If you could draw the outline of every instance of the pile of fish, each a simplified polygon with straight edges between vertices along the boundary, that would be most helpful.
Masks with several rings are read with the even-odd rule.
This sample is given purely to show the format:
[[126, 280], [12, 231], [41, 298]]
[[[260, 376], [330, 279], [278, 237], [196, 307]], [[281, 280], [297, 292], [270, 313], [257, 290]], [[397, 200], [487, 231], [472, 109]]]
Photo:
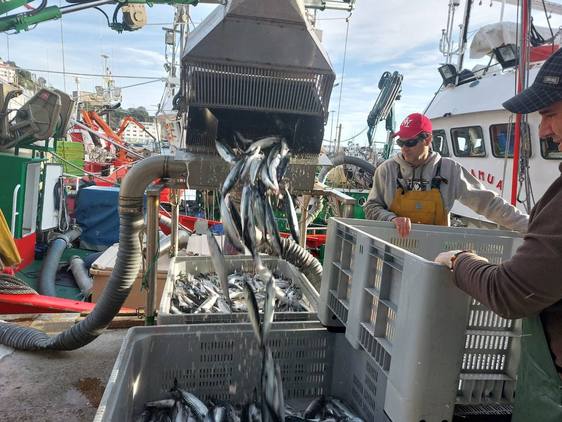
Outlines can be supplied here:
[[[238, 272], [228, 275], [229, 302], [221, 290], [219, 276], [215, 273], [181, 274], [176, 278], [170, 306], [170, 313], [174, 314], [197, 313], [216, 313], [247, 312], [247, 307], [245, 301], [244, 282], [248, 282], [252, 287], [255, 293], [259, 309], [263, 310], [265, 299], [265, 283], [260, 277], [248, 272]], [[274, 272], [273, 276], [275, 288], [275, 310], [281, 312], [311, 312], [312, 308], [294, 281]]]
[[[212, 401], [205, 403], [193, 394], [175, 386], [170, 393], [169, 398], [145, 403], [145, 410], [137, 417], [136, 422], [180, 422], [184, 421], [195, 422], [199, 421], [212, 422], [257, 422], [263, 420], [260, 407], [251, 402], [241, 406], [234, 406], [229, 403], [216, 403]], [[358, 422], [362, 421], [343, 402], [336, 398], [321, 396], [310, 402], [304, 411], [297, 410], [288, 405], [285, 408], [285, 422], [324, 421], [335, 421]]]
[[[286, 173], [290, 159], [290, 153], [286, 142], [278, 137], [268, 137], [253, 142], [237, 134], [236, 138], [239, 146], [236, 151], [226, 144], [216, 140], [216, 148], [220, 156], [232, 166], [222, 186], [220, 207], [221, 217], [226, 236], [232, 245], [240, 252], [244, 252], [245, 247], [251, 252], [258, 271], [263, 268], [258, 252], [259, 243], [267, 243], [276, 256], [282, 256], [282, 244], [273, 209], [274, 204], [278, 205], [281, 199], [292, 236], [298, 244], [300, 236], [296, 212], [292, 198], [286, 185], [281, 188], [281, 183]], [[242, 186], [240, 201], [240, 213], [229, 194], [238, 183]]]

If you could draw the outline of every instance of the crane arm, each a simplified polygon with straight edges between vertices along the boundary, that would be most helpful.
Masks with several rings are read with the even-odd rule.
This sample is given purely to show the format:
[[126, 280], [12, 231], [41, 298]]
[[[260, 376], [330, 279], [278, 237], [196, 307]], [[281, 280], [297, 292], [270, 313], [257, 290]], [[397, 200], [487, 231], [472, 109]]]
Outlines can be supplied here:
[[[43, 0], [39, 7], [28, 12], [18, 13], [6, 16], [0, 18], [0, 32], [13, 31], [19, 32], [28, 30], [36, 24], [47, 21], [60, 18], [65, 14], [71, 13], [108, 4], [113, 4], [119, 7], [129, 5], [151, 5], [156, 4], [179, 5], [197, 5], [200, 0], [102, 0], [84, 1], [66, 6], [61, 7], [55, 6], [47, 6], [47, 0]], [[8, 0], [0, 3], [0, 14], [6, 13], [32, 2], [34, 0]], [[131, 27], [126, 24], [117, 22], [110, 23], [110, 28], [119, 32], [139, 29], [139, 27]]]

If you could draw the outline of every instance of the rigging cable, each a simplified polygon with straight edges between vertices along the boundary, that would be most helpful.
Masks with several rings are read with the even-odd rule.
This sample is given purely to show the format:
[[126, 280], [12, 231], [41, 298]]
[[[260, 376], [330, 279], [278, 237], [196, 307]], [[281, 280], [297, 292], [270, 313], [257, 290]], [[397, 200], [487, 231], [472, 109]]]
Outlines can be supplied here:
[[[347, 52], [348, 41], [350, 21], [352, 14], [351, 12], [346, 19], [346, 33], [345, 38], [344, 51], [342, 67], [342, 72], [340, 82], [339, 98], [338, 103], [337, 115], [336, 124], [336, 129], [339, 125], [342, 94], [344, 81]], [[341, 129], [340, 131], [340, 137], [341, 135]]]
[[[61, 47], [62, 58], [63, 76], [63, 91], [65, 92], [67, 91], [66, 86], [66, 75], [65, 58], [64, 39], [63, 22], [63, 18], [61, 15], [60, 21], [60, 25]], [[59, 0], [59, 8], [61, 5], [61, 0]]]
[[542, 1], [543, 8], [547, 22], [550, 32], [552, 39], [552, 53], [554, 53], [554, 40], [555, 36], [552, 29], [550, 21], [551, 17], [552, 16], [549, 16], [546, 8], [545, 1], [543, 0]]

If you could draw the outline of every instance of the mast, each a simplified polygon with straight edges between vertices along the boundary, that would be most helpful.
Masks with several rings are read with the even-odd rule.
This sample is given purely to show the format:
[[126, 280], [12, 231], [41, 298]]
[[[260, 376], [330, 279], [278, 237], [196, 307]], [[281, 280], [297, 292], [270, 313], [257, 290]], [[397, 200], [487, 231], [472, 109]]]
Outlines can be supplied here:
[[[518, 68], [516, 73], [517, 87], [517, 94], [527, 87], [529, 44], [528, 45], [529, 35], [531, 0], [524, 0], [521, 5], [520, 16], [521, 27], [519, 41], [520, 51]], [[517, 201], [517, 188], [519, 168], [520, 149], [521, 141], [521, 128], [523, 120], [523, 115], [516, 113], [514, 140], [514, 151], [512, 175], [511, 198], [511, 204], [515, 206]]]
[[466, 2], [464, 15], [462, 27], [462, 34], [460, 44], [459, 55], [457, 67], [457, 71], [460, 73], [462, 69], [464, 58], [464, 54], [466, 49], [468, 34], [468, 28], [469, 24], [472, 5], [472, 0], [467, 0]]

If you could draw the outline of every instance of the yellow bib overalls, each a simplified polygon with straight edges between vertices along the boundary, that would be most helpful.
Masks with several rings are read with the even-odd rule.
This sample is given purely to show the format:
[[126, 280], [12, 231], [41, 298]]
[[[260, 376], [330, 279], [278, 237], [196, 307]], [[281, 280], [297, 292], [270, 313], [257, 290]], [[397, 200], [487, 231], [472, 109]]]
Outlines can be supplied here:
[[401, 184], [400, 179], [402, 178], [400, 166], [398, 168], [397, 187], [390, 209], [394, 213], [400, 217], [407, 217], [411, 219], [412, 223], [448, 226], [448, 213], [446, 212], [440, 192], [440, 184], [448, 181], [440, 176], [441, 165], [441, 161], [438, 161], [436, 175], [431, 182], [431, 189], [426, 191], [409, 191]]

